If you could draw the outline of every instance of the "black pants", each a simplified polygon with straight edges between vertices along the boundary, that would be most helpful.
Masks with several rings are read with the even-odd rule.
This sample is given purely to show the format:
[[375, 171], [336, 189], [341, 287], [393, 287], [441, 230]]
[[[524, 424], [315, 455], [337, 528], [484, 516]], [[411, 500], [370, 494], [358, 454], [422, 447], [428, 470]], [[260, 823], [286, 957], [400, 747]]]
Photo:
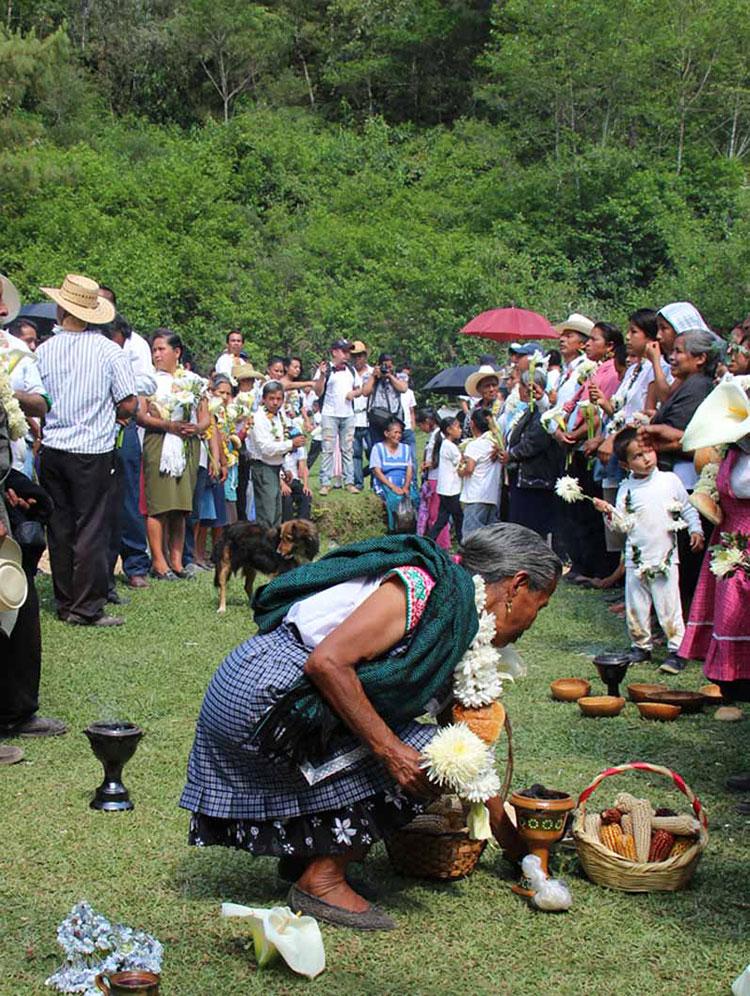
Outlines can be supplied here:
[[9, 637], [0, 629], [0, 727], [15, 725], [28, 719], [37, 711], [41, 666], [41, 636], [38, 598], [34, 583], [34, 570], [28, 567], [25, 554], [23, 564], [28, 584], [28, 594], [25, 602], [19, 610], [15, 625]]
[[437, 519], [426, 535], [434, 541], [451, 518], [458, 543], [461, 540], [463, 525], [463, 512], [461, 506], [459, 493], [451, 496], [439, 495], [439, 509]]
[[321, 440], [314, 439], [311, 440], [308, 452], [307, 461], [308, 469], [311, 469], [316, 461], [322, 450], [322, 445]]
[[[618, 554], [607, 553], [606, 546], [603, 518], [590, 501], [581, 501], [563, 505], [563, 539], [571, 560], [571, 571], [588, 577], [599, 578], [608, 576], [615, 568], [619, 558]], [[588, 496], [601, 498], [602, 492], [600, 483], [594, 481], [591, 469], [587, 465], [587, 458], [579, 451], [573, 453], [570, 467], [565, 473], [578, 479], [583, 490]]]
[[83, 621], [92, 622], [101, 616], [107, 595], [111, 504], [110, 495], [113, 485], [114, 451], [100, 454], [78, 454], [42, 447], [40, 474], [41, 482], [54, 502], [55, 509], [48, 526], [49, 556], [58, 614], [62, 620], [72, 616]]
[[247, 512], [246, 501], [248, 484], [251, 476], [250, 460], [244, 447], [239, 452], [238, 469], [237, 504], [237, 514], [238, 520], [247, 520]]
[[291, 495], [282, 495], [282, 523], [295, 518], [307, 519], [311, 519], [311, 496], [304, 494], [301, 481], [296, 479], [291, 482]]

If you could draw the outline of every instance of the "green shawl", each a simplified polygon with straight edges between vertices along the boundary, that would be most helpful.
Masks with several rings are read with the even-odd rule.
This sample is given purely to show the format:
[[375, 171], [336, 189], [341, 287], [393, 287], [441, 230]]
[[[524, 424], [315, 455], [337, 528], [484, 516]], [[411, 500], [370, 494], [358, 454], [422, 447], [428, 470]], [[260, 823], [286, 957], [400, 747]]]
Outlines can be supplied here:
[[[412, 535], [393, 535], [370, 539], [336, 549], [318, 561], [280, 576], [257, 591], [253, 603], [258, 631], [264, 635], [278, 626], [293, 603], [333, 586], [355, 578], [380, 575], [395, 567], [410, 565], [424, 568], [436, 584], [403, 654], [361, 663], [356, 670], [365, 693], [379, 715], [393, 728], [424, 713], [428, 702], [445, 687], [479, 627], [472, 576], [430, 540]], [[284, 756], [298, 763], [304, 760], [320, 761], [325, 758], [333, 736], [346, 732], [346, 728], [306, 676], [282, 695], [256, 725], [251, 738], [258, 748], [270, 756]]]

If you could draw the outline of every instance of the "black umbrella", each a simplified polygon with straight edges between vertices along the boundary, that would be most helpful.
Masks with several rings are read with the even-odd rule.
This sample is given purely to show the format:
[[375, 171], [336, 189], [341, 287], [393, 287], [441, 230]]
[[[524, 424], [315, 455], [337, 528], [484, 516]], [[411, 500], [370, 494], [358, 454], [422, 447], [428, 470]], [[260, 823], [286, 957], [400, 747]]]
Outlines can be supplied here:
[[[465, 394], [465, 383], [468, 377], [479, 369], [479, 365], [465, 365], [457, 367], [448, 368], [440, 372], [424, 385], [423, 390], [442, 394], [455, 396]], [[492, 364], [496, 370], [499, 369], [496, 364]]]
[[23, 305], [20, 309], [19, 316], [23, 316], [53, 321], [56, 321], [57, 305], [52, 301], [39, 302]]

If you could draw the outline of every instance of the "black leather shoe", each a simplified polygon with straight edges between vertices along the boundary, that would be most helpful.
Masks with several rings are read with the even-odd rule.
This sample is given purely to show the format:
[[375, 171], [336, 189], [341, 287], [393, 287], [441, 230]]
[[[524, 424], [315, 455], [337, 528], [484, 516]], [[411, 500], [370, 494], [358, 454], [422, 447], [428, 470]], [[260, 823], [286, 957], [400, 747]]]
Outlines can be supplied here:
[[44, 737], [57, 736], [67, 733], [67, 728], [64, 723], [56, 719], [33, 715], [28, 719], [11, 727], [0, 728], [0, 737]]
[[652, 657], [651, 651], [636, 647], [632, 647], [629, 653], [629, 659], [631, 664], [637, 664], [649, 662], [651, 661]]

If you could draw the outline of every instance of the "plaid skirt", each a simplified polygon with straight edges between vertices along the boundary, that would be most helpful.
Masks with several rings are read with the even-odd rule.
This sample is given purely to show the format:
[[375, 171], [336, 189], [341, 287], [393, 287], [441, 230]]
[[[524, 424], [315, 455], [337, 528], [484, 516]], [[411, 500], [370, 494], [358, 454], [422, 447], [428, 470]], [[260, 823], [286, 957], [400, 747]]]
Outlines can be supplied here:
[[[221, 844], [268, 855], [343, 853], [354, 844], [366, 845], [410, 821], [423, 808], [404, 794], [377, 758], [351, 734], [342, 734], [332, 746], [329, 757], [314, 770], [264, 756], [250, 741], [255, 724], [279, 696], [299, 680], [309, 653], [293, 629], [283, 624], [271, 633], [251, 638], [231, 652], [211, 679], [200, 713], [188, 765], [188, 779], [179, 804], [192, 813], [189, 842], [198, 846]], [[411, 721], [394, 729], [396, 736], [417, 750], [422, 750], [436, 733], [436, 727]]]

